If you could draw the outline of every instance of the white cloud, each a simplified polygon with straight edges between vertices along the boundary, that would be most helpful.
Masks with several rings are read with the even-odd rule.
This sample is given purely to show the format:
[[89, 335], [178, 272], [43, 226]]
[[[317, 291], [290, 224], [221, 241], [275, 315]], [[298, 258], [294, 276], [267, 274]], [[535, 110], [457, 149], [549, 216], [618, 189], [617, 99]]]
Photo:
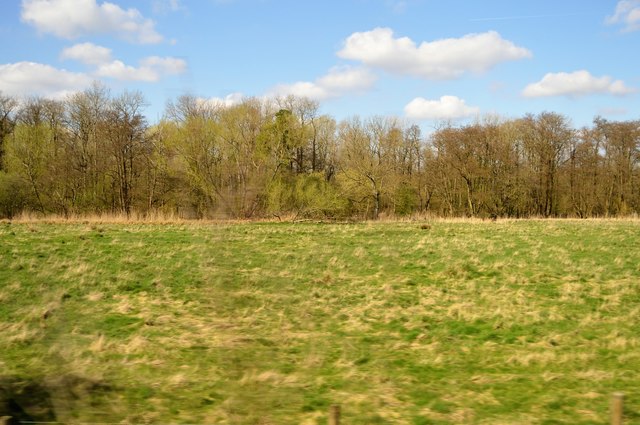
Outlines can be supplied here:
[[80, 91], [90, 86], [93, 80], [86, 74], [70, 72], [63, 69], [58, 69], [49, 65], [31, 62], [19, 62], [8, 64], [0, 64], [0, 91], [11, 96], [41, 96], [51, 98], [62, 98], [66, 95], [75, 92]]
[[88, 65], [98, 65], [109, 62], [112, 60], [111, 50], [107, 48], [90, 43], [82, 43], [63, 49], [59, 57], [64, 60], [69, 59], [75, 60]]
[[285, 96], [292, 95], [300, 97], [304, 97], [317, 100], [323, 100], [330, 97], [327, 91], [313, 82], [306, 82], [297, 82], [289, 84], [282, 84], [278, 85], [268, 92], [268, 96]]
[[111, 50], [107, 48], [90, 43], [82, 43], [64, 49], [61, 53], [60, 58], [77, 60], [87, 65], [94, 66], [93, 74], [97, 77], [103, 77], [126, 81], [132, 81], [155, 82], [159, 80], [164, 76], [181, 74], [185, 72], [187, 68], [187, 64], [185, 60], [173, 57], [166, 57], [152, 56], [141, 59], [138, 67], [128, 65], [121, 61], [112, 59]]
[[376, 77], [370, 70], [360, 67], [356, 68], [352, 67], [334, 67], [325, 75], [312, 82], [303, 81], [290, 84], [282, 84], [275, 87], [267, 94], [270, 96], [280, 96], [293, 95], [301, 97], [305, 97], [316, 100], [324, 100], [339, 97], [349, 93], [356, 93], [363, 92], [371, 88], [376, 81]]
[[35, 27], [43, 33], [50, 33], [63, 38], [71, 39], [90, 34], [112, 34], [129, 41], [145, 44], [162, 42], [163, 38], [155, 29], [155, 23], [150, 19], [144, 18], [136, 8], [123, 9], [117, 5], [106, 1], [98, 4], [97, 0], [23, 0], [21, 17], [23, 21]]
[[185, 72], [187, 68], [187, 65], [185, 60], [173, 57], [164, 57], [152, 56], [142, 59], [140, 62], [141, 66], [144, 67], [154, 69], [166, 75], [177, 75]]
[[95, 72], [96, 76], [126, 81], [132, 81], [155, 82], [160, 79], [160, 75], [153, 69], [146, 67], [135, 67], [125, 64], [119, 60], [114, 60], [114, 61], [100, 65]]
[[154, 56], [141, 59], [139, 68], [124, 64], [121, 60], [115, 60], [107, 63], [103, 63], [98, 66], [95, 72], [95, 76], [111, 78], [119, 80], [128, 81], [157, 82], [164, 76], [181, 74], [186, 70], [187, 66], [186, 62], [182, 59], [170, 57], [161, 57]]
[[538, 82], [527, 85], [521, 94], [526, 97], [572, 96], [580, 96], [592, 94], [601, 94], [624, 95], [634, 92], [635, 90], [625, 86], [624, 82], [620, 80], [613, 80], [610, 76], [595, 77], [585, 70], [581, 70], [570, 73], [561, 72], [559, 73], [548, 73]]
[[197, 100], [199, 104], [215, 107], [231, 107], [240, 104], [245, 98], [243, 94], [238, 92], [234, 92], [222, 98], [218, 97], [204, 98], [198, 98]]
[[464, 100], [454, 96], [443, 96], [436, 100], [430, 100], [420, 97], [415, 98], [405, 106], [404, 110], [407, 117], [419, 120], [452, 120], [464, 118], [476, 115], [480, 113], [479, 107], [468, 106]]
[[608, 25], [620, 24], [624, 25], [623, 31], [628, 32], [640, 30], [640, 0], [622, 0], [617, 3], [615, 11], [613, 15], [606, 18], [605, 21]]
[[448, 79], [457, 78], [467, 72], [483, 72], [502, 62], [533, 57], [530, 51], [504, 39], [495, 31], [466, 35], [460, 38], [452, 38], [420, 43], [419, 47], [414, 41], [407, 37], [396, 38], [390, 28], [377, 28], [371, 31], [354, 33], [345, 40], [343, 48], [338, 52], [338, 56], [345, 59], [357, 60], [367, 65], [383, 69], [391, 73], [415, 76], [428, 79]]

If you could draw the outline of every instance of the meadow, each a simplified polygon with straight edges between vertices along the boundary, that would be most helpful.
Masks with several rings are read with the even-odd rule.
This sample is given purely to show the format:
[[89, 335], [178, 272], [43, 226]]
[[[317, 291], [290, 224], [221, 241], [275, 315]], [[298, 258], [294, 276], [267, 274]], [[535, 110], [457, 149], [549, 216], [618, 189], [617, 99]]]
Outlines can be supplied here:
[[344, 424], [607, 424], [610, 394], [617, 390], [627, 394], [625, 412], [629, 424], [640, 419], [640, 220], [554, 220], [434, 221], [429, 222], [311, 223], [192, 223], [0, 222], [0, 395], [28, 398], [25, 392], [41, 391], [42, 404], [30, 406], [32, 417], [54, 419], [59, 422], [237, 424], [325, 424], [329, 405], [341, 403]]

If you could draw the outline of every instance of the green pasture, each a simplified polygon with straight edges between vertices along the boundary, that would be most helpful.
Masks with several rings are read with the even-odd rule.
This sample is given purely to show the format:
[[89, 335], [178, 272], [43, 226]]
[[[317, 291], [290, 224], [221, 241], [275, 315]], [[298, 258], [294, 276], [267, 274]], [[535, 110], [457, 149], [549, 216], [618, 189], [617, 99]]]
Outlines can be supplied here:
[[150, 224], [48, 223], [0, 223], [0, 404], [12, 397], [33, 418], [66, 422], [208, 424], [325, 424], [330, 404], [341, 404], [345, 424], [606, 424], [611, 392], [621, 391], [627, 394], [625, 412], [629, 423], [640, 422], [640, 221], [625, 220], [436, 221], [428, 222], [335, 224], [319, 223]]

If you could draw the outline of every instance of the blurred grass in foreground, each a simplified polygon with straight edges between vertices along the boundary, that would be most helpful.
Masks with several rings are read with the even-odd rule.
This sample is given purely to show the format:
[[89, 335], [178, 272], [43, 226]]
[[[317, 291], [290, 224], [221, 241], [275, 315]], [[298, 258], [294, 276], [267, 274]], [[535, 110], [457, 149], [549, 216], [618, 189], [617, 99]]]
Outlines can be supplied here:
[[445, 424], [449, 423], [522, 424], [606, 424], [610, 392], [627, 392], [626, 417], [640, 419], [640, 224], [636, 221], [535, 221], [433, 222], [428, 230], [415, 223], [312, 224], [270, 223], [222, 224], [124, 224], [0, 223], [0, 387], [14, 388], [36, 382], [48, 395], [49, 408], [58, 421], [262, 424], [325, 423], [329, 404], [342, 403], [345, 424]]

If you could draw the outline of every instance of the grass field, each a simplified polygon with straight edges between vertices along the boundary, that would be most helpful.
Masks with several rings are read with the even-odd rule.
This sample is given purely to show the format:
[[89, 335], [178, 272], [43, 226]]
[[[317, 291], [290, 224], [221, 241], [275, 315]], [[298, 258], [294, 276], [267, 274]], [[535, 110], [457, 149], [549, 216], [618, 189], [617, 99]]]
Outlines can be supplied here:
[[329, 404], [341, 403], [344, 424], [607, 424], [609, 396], [613, 391], [625, 391], [628, 423], [640, 422], [640, 221], [535, 221], [461, 222], [434, 221], [426, 230], [416, 223], [317, 224], [305, 223], [187, 224], [0, 223], [0, 382], [18, 392], [29, 382], [41, 385], [59, 422], [99, 422], [223, 424], [324, 424]]

